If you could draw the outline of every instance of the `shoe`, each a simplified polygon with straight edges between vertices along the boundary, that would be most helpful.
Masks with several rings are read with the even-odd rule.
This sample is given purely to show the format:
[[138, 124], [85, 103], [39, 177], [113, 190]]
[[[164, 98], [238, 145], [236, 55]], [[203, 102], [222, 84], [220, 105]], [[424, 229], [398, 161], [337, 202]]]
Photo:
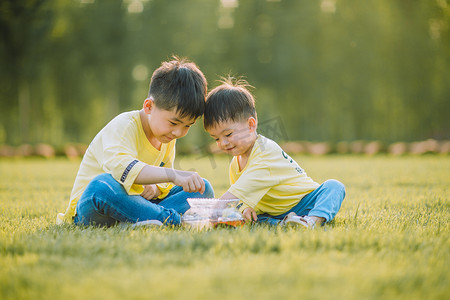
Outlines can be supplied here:
[[315, 222], [311, 217], [307, 216], [299, 216], [294, 213], [294, 212], [290, 212], [280, 223], [280, 225], [285, 227], [289, 226], [293, 227], [300, 226], [300, 225], [306, 227], [304, 228], [313, 229], [315, 228]]
[[131, 225], [131, 228], [142, 227], [140, 226], [153, 227], [159, 227], [163, 225], [163, 223], [157, 220], [145, 220], [147, 221], [143, 221], [137, 222]]

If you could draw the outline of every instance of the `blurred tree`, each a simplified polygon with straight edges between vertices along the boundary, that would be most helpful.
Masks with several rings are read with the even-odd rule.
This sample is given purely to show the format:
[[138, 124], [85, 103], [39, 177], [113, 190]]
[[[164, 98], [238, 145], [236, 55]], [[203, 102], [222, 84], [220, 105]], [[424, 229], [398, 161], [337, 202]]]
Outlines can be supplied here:
[[[274, 118], [281, 121], [287, 133], [277, 139], [338, 141], [342, 140], [375, 139], [390, 142], [400, 140], [408, 141], [429, 138], [450, 139], [450, 124], [448, 116], [450, 109], [450, 6], [446, 0], [420, 1], [358, 0], [215, 0], [164, 1], [160, 0], [40, 0], [19, 1], [5, 0], [0, 2], [0, 143], [48, 142], [58, 146], [68, 142], [88, 142], [109, 120], [122, 111], [140, 108], [147, 92], [150, 77], [154, 69], [173, 55], [185, 56], [196, 62], [207, 76], [210, 88], [217, 85], [216, 79], [227, 74], [242, 75], [253, 85], [260, 123]], [[179, 149], [191, 150], [194, 145], [201, 145], [210, 141], [199, 123], [185, 139], [180, 140]]]
[[2, 68], [1, 74], [2, 78], [1, 91], [2, 115], [3, 125], [8, 133], [7, 137], [11, 143], [26, 142], [31, 142], [30, 130], [34, 123], [33, 116], [39, 108], [32, 92], [35, 78], [39, 77], [41, 64], [48, 58], [43, 54], [52, 24], [53, 14], [46, 0], [35, 0], [25, 1], [5, 0], [0, 2], [0, 56]]

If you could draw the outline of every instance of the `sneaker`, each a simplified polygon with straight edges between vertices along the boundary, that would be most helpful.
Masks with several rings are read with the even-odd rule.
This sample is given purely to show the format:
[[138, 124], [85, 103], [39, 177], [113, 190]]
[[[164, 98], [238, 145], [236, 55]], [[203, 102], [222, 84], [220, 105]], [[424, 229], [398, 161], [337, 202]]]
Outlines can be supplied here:
[[131, 225], [131, 228], [142, 227], [140, 226], [153, 227], [159, 227], [163, 225], [163, 223], [157, 220], [145, 220], [147, 221], [143, 221], [137, 222]]
[[288, 226], [292, 227], [303, 226], [306, 228], [311, 229], [315, 228], [315, 221], [311, 218], [308, 216], [299, 216], [294, 213], [294, 212], [290, 212], [280, 223], [280, 225], [283, 226], [287, 227]]

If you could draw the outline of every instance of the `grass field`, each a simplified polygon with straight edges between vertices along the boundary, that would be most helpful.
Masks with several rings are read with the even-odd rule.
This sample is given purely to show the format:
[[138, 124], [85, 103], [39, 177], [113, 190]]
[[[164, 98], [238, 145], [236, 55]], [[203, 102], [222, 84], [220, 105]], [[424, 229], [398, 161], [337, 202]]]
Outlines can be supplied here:
[[[333, 177], [346, 184], [347, 195], [340, 212], [332, 223], [313, 231], [274, 228], [262, 226], [245, 226], [237, 230], [221, 229], [198, 232], [181, 228], [141, 228], [136, 230], [124, 228], [83, 228], [70, 225], [58, 226], [54, 224], [56, 213], [65, 210], [79, 162], [66, 160], [10, 159], [0, 161], [0, 299], [321, 299], [450, 299], [450, 219], [450, 156], [394, 157], [330, 156], [322, 157], [299, 156], [295, 159], [317, 183]], [[219, 195], [227, 190], [227, 157], [193, 157], [178, 159], [177, 168], [194, 169], [210, 180]]]

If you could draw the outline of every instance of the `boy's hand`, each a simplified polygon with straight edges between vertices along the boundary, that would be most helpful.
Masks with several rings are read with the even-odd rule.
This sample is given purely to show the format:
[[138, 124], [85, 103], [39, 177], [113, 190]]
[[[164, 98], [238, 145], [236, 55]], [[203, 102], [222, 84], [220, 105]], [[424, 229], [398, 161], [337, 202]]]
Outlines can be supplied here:
[[256, 212], [253, 208], [249, 207], [248, 207], [243, 211], [243, 215], [246, 221], [257, 221], [257, 216]]
[[184, 192], [199, 192], [203, 194], [205, 190], [205, 184], [203, 180], [196, 172], [184, 171], [176, 170], [175, 175], [175, 177], [173, 181], [174, 184], [183, 187]]
[[161, 192], [155, 184], [151, 184], [149, 185], [144, 185], [144, 190], [141, 194], [141, 196], [148, 200], [150, 200], [157, 197], [161, 194]]

